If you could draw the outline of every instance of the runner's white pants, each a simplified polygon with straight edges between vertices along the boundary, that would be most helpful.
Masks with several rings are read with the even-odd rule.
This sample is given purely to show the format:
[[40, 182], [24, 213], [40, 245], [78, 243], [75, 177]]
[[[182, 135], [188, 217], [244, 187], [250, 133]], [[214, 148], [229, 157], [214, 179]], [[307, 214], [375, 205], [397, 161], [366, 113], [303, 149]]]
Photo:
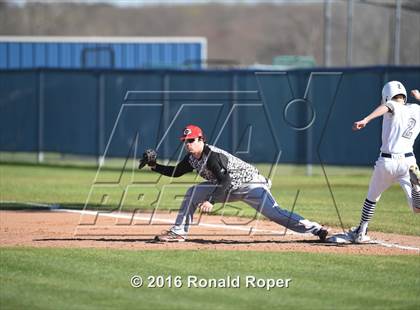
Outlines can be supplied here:
[[373, 202], [378, 202], [381, 196], [381, 194], [393, 184], [398, 182], [402, 188], [406, 196], [409, 207], [413, 209], [412, 196], [411, 192], [412, 188], [410, 181], [409, 170], [409, 166], [416, 164], [416, 160], [414, 156], [407, 157], [394, 155], [394, 158], [389, 158], [379, 157], [375, 164], [374, 171], [372, 175], [367, 196], [367, 199]]

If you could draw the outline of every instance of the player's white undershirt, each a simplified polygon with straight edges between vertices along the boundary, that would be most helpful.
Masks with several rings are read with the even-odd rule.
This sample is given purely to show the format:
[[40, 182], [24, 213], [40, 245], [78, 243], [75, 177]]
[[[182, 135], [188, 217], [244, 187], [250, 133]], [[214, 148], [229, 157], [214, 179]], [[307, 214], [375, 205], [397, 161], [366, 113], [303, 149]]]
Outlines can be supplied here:
[[420, 106], [416, 104], [410, 104], [408, 103], [404, 105], [391, 100], [385, 103], [385, 104], [391, 111], [383, 115], [382, 134], [382, 145], [380, 149], [382, 153], [396, 154], [413, 152], [413, 145], [420, 131]]

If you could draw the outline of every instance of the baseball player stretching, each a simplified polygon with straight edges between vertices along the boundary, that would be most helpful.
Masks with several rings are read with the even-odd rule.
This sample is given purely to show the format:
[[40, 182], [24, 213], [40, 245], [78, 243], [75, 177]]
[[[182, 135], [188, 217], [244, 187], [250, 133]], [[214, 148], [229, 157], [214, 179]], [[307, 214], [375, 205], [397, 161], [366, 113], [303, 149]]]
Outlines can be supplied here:
[[149, 150], [144, 153], [140, 168], [146, 163], [156, 172], [168, 176], [179, 177], [194, 170], [207, 181], [189, 188], [185, 196], [173, 227], [155, 238], [157, 241], [172, 242], [185, 241], [191, 224], [193, 220], [193, 215], [198, 207], [203, 212], [211, 212], [214, 204], [226, 202], [243, 201], [271, 220], [296, 232], [303, 233], [310, 233], [319, 237], [321, 241], [325, 241], [328, 231], [319, 224], [305, 219], [296, 213], [292, 213], [279, 207], [270, 191], [271, 182], [261, 175], [255, 167], [228, 153], [214, 146], [205, 143], [205, 137], [200, 127], [190, 125], [185, 128], [181, 139], [184, 143], [187, 154], [176, 166], [164, 166], [156, 163], [156, 152]]
[[[348, 234], [351, 242], [358, 243], [362, 243], [371, 240], [367, 235], [368, 225], [373, 216], [376, 204], [379, 200], [382, 193], [395, 182], [399, 182], [406, 195], [409, 206], [416, 213], [420, 213], [420, 188], [419, 183], [420, 175], [413, 152], [413, 145], [420, 131], [420, 106], [416, 104], [411, 104], [407, 103], [407, 95], [406, 90], [402, 83], [395, 81], [391, 81], [384, 85], [382, 92], [382, 103], [373, 112], [363, 119], [353, 124], [353, 130], [358, 130], [362, 129], [372, 120], [383, 115], [382, 132], [382, 145], [380, 149], [381, 153], [376, 163], [362, 211], [360, 224], [357, 228], [351, 229]], [[420, 94], [418, 90], [413, 90], [412, 95], [418, 100], [420, 100]]]

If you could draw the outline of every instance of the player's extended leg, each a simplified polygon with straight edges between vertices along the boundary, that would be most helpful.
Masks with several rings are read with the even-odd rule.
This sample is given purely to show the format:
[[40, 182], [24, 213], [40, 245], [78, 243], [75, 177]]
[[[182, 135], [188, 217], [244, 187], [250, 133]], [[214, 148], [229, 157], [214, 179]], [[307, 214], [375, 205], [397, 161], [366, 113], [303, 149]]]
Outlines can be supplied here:
[[414, 205], [420, 206], [420, 192], [416, 190], [414, 185], [413, 187], [411, 183], [410, 184], [410, 178], [408, 177], [404, 178], [400, 178], [399, 183], [404, 192], [406, 196], [408, 205], [413, 212], [416, 213], [420, 212], [420, 207], [414, 207], [416, 206]]
[[185, 195], [176, 219], [174, 226], [168, 231], [159, 236], [155, 237], [159, 241], [185, 241], [191, 224], [193, 221], [193, 216], [199, 204], [206, 200], [209, 195], [215, 190], [215, 185], [209, 182], [204, 182], [197, 185], [190, 187], [187, 191]]
[[[400, 181], [400, 183], [404, 190], [406, 194], [409, 204], [412, 209], [414, 213], [420, 213], [420, 171], [417, 165], [415, 164], [409, 167], [409, 179], [411, 184], [410, 185], [412, 186], [406, 186], [408, 185], [403, 186]], [[404, 184], [408, 183], [406, 179]]]
[[366, 236], [369, 223], [373, 216], [375, 211], [376, 204], [379, 200], [382, 193], [394, 182], [394, 178], [389, 171], [392, 167], [393, 163], [392, 161], [386, 161], [381, 157], [376, 163], [370, 182], [368, 193], [363, 205], [360, 223], [359, 226], [353, 229], [349, 233], [351, 240], [356, 243], [360, 243], [368, 241], [370, 239]]
[[[245, 202], [271, 220], [296, 232], [303, 233], [311, 233], [319, 237], [324, 242], [328, 233], [319, 223], [309, 221], [298, 214], [290, 212], [279, 207], [279, 206], [270, 192], [265, 186], [258, 186], [250, 189], [246, 194], [242, 194], [241, 200]], [[235, 196], [235, 192], [230, 196]]]

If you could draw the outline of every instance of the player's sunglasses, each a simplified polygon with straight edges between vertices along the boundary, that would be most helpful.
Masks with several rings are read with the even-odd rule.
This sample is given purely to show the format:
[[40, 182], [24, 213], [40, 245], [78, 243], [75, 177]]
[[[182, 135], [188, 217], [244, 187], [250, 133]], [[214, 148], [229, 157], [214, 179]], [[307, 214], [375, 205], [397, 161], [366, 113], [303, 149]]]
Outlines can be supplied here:
[[190, 138], [192, 139], [185, 139], [184, 142], [185, 144], [189, 144], [194, 142], [196, 139], [194, 138]]

